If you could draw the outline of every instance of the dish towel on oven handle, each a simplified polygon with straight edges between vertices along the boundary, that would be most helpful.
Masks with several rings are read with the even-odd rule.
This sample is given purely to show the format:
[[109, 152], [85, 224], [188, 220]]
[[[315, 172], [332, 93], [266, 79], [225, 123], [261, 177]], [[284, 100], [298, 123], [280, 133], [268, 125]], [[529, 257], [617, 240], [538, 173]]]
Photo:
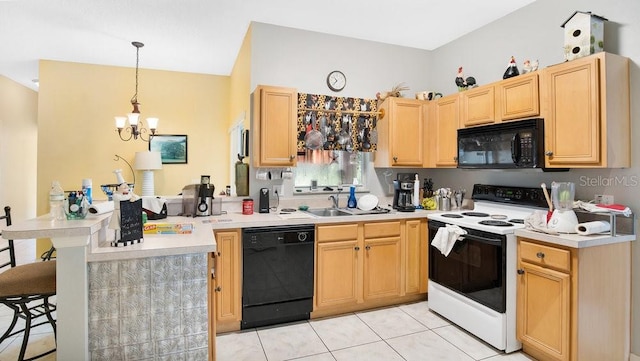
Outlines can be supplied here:
[[456, 225], [447, 224], [445, 227], [440, 227], [431, 243], [437, 249], [446, 257], [448, 256], [457, 240], [461, 239], [463, 235], [468, 234], [465, 230]]

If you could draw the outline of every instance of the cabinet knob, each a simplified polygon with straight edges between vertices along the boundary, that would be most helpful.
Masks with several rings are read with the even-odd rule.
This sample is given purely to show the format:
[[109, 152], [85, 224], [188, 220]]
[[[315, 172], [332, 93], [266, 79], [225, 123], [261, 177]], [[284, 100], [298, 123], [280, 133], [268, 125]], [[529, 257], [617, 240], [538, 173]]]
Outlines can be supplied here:
[[453, 160], [457, 162], [458, 160], [458, 156], [454, 156], [453, 159]]
[[525, 273], [523, 269], [518, 269], [517, 272], [520, 276], [521, 275]]
[[546, 150], [545, 155], [550, 157], [553, 156], [553, 151], [547, 151]]
[[542, 252], [538, 252], [537, 254], [536, 252], [536, 257], [541, 258], [539, 259], [543, 259], [545, 256], [546, 255]]
[[215, 291], [216, 292], [221, 292], [221, 288], [222, 287], [218, 286], [214, 289]]
[[359, 248], [361, 247], [357, 246], [353, 248], [356, 250], [354, 251], [358, 251], [361, 249]]
[[371, 246], [367, 245], [365, 248], [367, 251], [371, 249]]
[[289, 158], [290, 161], [293, 161], [295, 157], [294, 155], [290, 155]]
[[398, 158], [397, 157], [393, 157], [393, 161], [396, 162], [397, 162]]

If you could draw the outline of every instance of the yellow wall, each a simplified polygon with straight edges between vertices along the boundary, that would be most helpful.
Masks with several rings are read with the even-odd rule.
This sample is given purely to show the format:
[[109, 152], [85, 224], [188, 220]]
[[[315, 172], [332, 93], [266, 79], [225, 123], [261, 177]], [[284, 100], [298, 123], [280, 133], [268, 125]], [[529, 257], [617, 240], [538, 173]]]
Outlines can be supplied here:
[[37, 137], [37, 111], [38, 93], [3, 76], [0, 76], [0, 208], [3, 215], [6, 204], [12, 208], [12, 220], [15, 222], [35, 217], [36, 213]]
[[250, 65], [251, 59], [251, 26], [249, 26], [235, 62], [231, 74], [230, 97], [230, 124], [238, 118], [241, 114], [245, 114], [244, 128], [249, 130], [250, 102], [250, 83], [251, 69]]
[[[126, 181], [134, 181], [129, 168], [122, 160], [114, 161], [116, 153], [132, 164], [135, 152], [146, 150], [149, 144], [140, 140], [125, 142], [120, 140], [115, 129], [113, 116], [124, 115], [131, 111], [130, 100], [135, 90], [135, 68], [128, 68], [42, 60], [40, 64], [39, 78], [40, 82], [38, 116], [38, 214], [45, 214], [48, 208], [47, 197], [52, 180], [59, 180], [66, 191], [80, 189], [82, 178], [93, 178], [94, 198], [106, 198], [99, 188], [100, 184], [114, 183], [116, 179], [113, 170], [122, 169]], [[155, 172], [155, 190], [157, 195], [178, 195], [184, 185], [199, 180], [201, 174], [209, 174], [217, 190], [223, 190], [228, 178], [229, 141], [228, 137], [229, 101], [229, 77], [209, 75], [140, 69], [139, 76], [138, 98], [142, 118], [153, 116], [161, 118], [158, 126], [160, 134], [188, 134], [188, 165], [164, 164], [163, 169]], [[142, 177], [141, 171], [136, 171], [136, 193], [140, 194]]]

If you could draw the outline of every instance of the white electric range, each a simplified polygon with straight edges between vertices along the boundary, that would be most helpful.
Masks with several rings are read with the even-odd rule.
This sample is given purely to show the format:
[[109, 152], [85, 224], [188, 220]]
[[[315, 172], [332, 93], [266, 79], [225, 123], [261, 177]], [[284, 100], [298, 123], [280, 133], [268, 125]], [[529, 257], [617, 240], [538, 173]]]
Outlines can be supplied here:
[[521, 344], [516, 338], [516, 325], [515, 320], [516, 308], [517, 246], [514, 230], [524, 228], [524, 219], [536, 210], [543, 210], [547, 205], [541, 188], [484, 185], [476, 184], [473, 191], [474, 210], [457, 210], [431, 215], [428, 222], [430, 245], [439, 228], [444, 227], [448, 224], [458, 226], [467, 232], [454, 243], [451, 252], [446, 256], [431, 244], [429, 251], [429, 275], [428, 298], [429, 308], [493, 346], [508, 353], [521, 349]]

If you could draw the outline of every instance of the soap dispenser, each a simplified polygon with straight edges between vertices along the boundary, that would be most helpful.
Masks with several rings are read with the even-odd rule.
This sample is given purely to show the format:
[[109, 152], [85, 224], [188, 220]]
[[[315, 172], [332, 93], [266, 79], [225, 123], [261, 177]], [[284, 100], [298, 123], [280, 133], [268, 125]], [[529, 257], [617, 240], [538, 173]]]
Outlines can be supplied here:
[[357, 201], [355, 195], [355, 186], [351, 186], [350, 189], [350, 193], [348, 198], [347, 207], [350, 208], [356, 208], [357, 204]]

